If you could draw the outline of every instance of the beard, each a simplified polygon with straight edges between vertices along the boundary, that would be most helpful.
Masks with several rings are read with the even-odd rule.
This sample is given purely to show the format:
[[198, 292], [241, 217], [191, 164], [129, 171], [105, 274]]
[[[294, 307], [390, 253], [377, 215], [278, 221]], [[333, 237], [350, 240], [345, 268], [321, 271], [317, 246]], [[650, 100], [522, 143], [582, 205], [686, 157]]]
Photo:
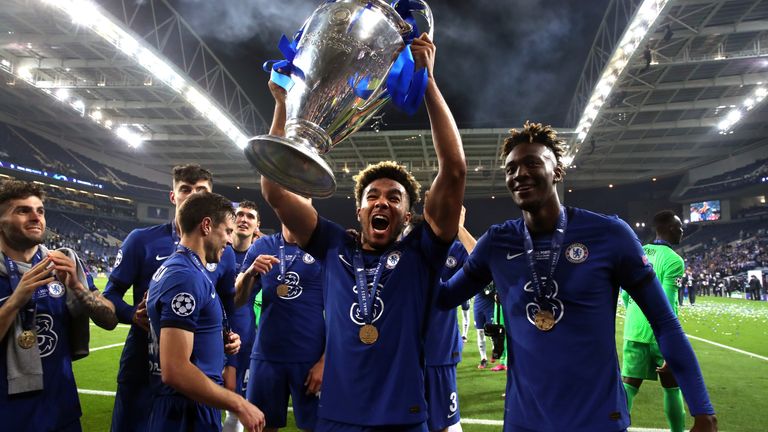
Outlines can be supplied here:
[[14, 250], [22, 251], [30, 249], [43, 243], [44, 233], [44, 229], [39, 236], [26, 235], [19, 229], [9, 224], [2, 224], [0, 227], [0, 237], [7, 246]]

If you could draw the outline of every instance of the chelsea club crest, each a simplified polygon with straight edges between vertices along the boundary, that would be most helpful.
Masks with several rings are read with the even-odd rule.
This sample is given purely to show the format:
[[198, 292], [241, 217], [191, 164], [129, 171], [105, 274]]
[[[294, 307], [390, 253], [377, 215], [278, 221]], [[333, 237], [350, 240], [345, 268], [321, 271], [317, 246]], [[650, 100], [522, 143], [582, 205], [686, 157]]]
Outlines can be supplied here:
[[385, 265], [387, 269], [394, 269], [400, 260], [401, 254], [399, 251], [395, 251], [390, 253], [387, 257]]
[[304, 253], [303, 258], [302, 258], [304, 263], [308, 265], [309, 265], [315, 262], [315, 260], [310, 254], [306, 253]]
[[569, 245], [566, 249], [565, 253], [566, 259], [572, 263], [577, 264], [583, 263], [588, 258], [589, 252], [587, 248], [584, 244], [578, 243], [574, 243]]
[[56, 298], [61, 297], [64, 293], [65, 291], [63, 285], [57, 281], [54, 281], [48, 284], [48, 291], [50, 296]]
[[217, 268], [217, 263], [207, 263], [205, 267], [210, 272], [215, 272]]
[[445, 266], [449, 268], [453, 268], [456, 267], [457, 263], [457, 262], [456, 258], [452, 256], [448, 256], [446, 260]]

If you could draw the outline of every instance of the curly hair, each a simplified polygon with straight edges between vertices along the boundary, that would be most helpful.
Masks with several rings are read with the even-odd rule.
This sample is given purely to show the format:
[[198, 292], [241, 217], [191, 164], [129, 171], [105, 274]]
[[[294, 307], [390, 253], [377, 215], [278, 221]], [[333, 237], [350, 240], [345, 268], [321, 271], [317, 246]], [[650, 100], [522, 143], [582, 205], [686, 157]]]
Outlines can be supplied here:
[[353, 177], [355, 181], [355, 195], [357, 207], [361, 207], [362, 197], [363, 192], [370, 183], [378, 179], [385, 178], [393, 180], [401, 184], [405, 189], [409, 199], [409, 210], [420, 200], [419, 194], [421, 186], [411, 173], [408, 172], [404, 166], [400, 165], [393, 161], [383, 161], [376, 164], [370, 164]]
[[0, 213], [4, 213], [7, 208], [6, 205], [9, 201], [19, 199], [25, 199], [34, 196], [38, 197], [41, 201], [45, 199], [45, 192], [41, 185], [36, 183], [16, 180], [8, 180], [0, 184]]
[[501, 154], [501, 159], [504, 160], [511, 153], [515, 146], [522, 143], [538, 143], [543, 145], [550, 149], [555, 156], [557, 165], [565, 174], [565, 167], [561, 160], [565, 154], [564, 141], [558, 138], [557, 133], [550, 125], [543, 125], [540, 123], [533, 123], [527, 120], [521, 130], [513, 129], [510, 130], [510, 136], [505, 139]]

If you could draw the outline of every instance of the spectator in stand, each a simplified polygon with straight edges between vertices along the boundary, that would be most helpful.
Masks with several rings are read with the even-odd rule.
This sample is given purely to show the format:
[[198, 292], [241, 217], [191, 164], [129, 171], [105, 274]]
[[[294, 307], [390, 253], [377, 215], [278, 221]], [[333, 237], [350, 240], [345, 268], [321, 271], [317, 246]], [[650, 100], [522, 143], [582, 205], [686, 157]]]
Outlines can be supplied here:
[[761, 300], [762, 285], [759, 279], [753, 274], [750, 278], [749, 285], [750, 299], [758, 301]]

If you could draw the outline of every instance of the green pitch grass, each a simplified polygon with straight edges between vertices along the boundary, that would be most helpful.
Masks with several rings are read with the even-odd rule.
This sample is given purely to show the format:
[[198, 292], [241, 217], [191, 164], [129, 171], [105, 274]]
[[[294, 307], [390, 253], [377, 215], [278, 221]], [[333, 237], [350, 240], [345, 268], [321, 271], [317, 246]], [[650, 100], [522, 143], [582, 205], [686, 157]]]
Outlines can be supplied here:
[[[720, 430], [726, 431], [761, 432], [768, 429], [768, 422], [759, 420], [768, 407], [768, 361], [691, 338], [692, 344], [698, 356], [712, 400], [718, 414]], [[680, 318], [687, 334], [768, 358], [768, 302], [754, 302], [738, 299], [703, 297], [698, 299], [696, 305], [681, 308]], [[462, 419], [502, 420], [505, 373], [476, 369], [479, 359], [476, 341], [476, 332], [472, 323], [468, 334], [469, 340], [464, 349], [464, 359], [458, 368], [458, 389]], [[73, 363], [79, 389], [114, 392], [116, 388], [116, 377], [122, 346], [92, 351], [88, 358]], [[644, 382], [633, 405], [633, 427], [654, 428], [666, 428], [662, 407], [662, 394], [658, 382]], [[108, 431], [114, 398], [112, 396], [80, 394], [83, 412], [82, 423], [84, 431]], [[110, 332], [91, 326], [91, 349], [124, 342], [128, 329], [124, 324]], [[469, 432], [485, 432], [501, 430], [501, 426], [463, 423], [463, 430]], [[617, 346], [621, 348], [624, 310], [620, 306], [617, 321]], [[285, 431], [297, 431], [291, 414]], [[102, 290], [106, 280], [100, 279], [95, 282]], [[488, 355], [492, 345], [488, 339]], [[688, 418], [688, 429], [692, 424], [692, 419]]]

